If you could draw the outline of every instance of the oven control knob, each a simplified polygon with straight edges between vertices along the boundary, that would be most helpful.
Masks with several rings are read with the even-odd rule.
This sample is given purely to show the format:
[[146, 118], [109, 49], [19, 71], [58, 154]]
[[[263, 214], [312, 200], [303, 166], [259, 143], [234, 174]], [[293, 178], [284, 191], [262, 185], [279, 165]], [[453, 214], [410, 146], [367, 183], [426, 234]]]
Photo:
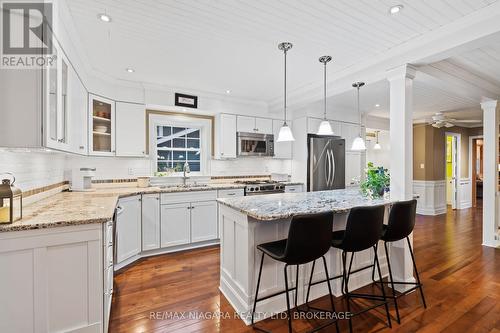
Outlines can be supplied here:
[[282, 186], [281, 184], [279, 187], [280, 190], [283, 190], [284, 188], [283, 184]]
[[252, 188], [251, 186], [248, 190], [251, 192], [255, 191], [254, 190], [253, 186]]

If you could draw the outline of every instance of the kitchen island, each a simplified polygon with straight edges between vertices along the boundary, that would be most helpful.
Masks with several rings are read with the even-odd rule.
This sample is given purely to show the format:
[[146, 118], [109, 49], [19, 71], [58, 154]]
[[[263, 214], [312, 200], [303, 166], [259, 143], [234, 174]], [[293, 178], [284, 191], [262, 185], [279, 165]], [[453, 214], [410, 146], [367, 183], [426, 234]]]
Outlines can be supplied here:
[[[291, 218], [295, 215], [335, 211], [333, 230], [344, 230], [349, 210], [354, 207], [363, 206], [385, 205], [388, 211], [391, 201], [384, 199], [370, 199], [362, 195], [358, 188], [328, 191], [301, 193], [291, 193], [218, 199], [221, 246], [221, 254], [220, 289], [244, 322], [249, 325], [261, 254], [255, 247], [259, 244], [286, 238]], [[260, 297], [284, 290], [283, 264], [265, 257], [259, 293]], [[286, 309], [285, 294], [257, 303], [256, 322]], [[304, 303], [311, 264], [300, 266], [298, 288], [299, 305]], [[332, 248], [326, 255], [330, 276], [339, 275], [341, 271], [341, 252]], [[352, 290], [371, 283], [371, 270], [365, 270], [352, 276], [349, 285]], [[353, 263], [353, 270], [373, 263], [373, 250], [368, 250], [356, 254]], [[328, 291], [326, 283], [322, 283], [311, 288], [310, 300], [326, 295]], [[324, 270], [317, 264], [312, 281], [324, 280]], [[332, 290], [337, 297], [341, 294], [340, 279], [332, 281]], [[382, 250], [379, 255], [383, 275], [387, 274], [387, 264]], [[289, 267], [289, 278], [291, 285], [295, 285], [295, 267]]]

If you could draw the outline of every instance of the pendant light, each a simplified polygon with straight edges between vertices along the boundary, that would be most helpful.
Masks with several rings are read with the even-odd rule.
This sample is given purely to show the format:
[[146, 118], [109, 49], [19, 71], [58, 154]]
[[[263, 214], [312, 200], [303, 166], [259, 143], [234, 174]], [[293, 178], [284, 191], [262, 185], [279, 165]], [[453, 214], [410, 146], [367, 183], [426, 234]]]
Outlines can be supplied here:
[[379, 150], [381, 149], [381, 145], [379, 143], [379, 132], [381, 131], [375, 131], [376, 137], [376, 142], [373, 148], [375, 150]]
[[283, 42], [278, 45], [278, 49], [284, 51], [284, 121], [282, 127], [281, 127], [278, 135], [277, 142], [286, 142], [295, 141], [291, 130], [286, 121], [286, 110], [287, 112], [286, 98], [287, 88], [286, 90], [287, 59], [287, 51], [293, 47], [292, 43], [287, 42]]
[[332, 56], [323, 56], [319, 58], [319, 61], [324, 64], [324, 115], [323, 120], [320, 124], [317, 134], [320, 135], [332, 135], [334, 134], [330, 123], [327, 119], [326, 115], [327, 109], [327, 75], [326, 66], [328, 62], [332, 60]]
[[355, 88], [357, 88], [357, 109], [359, 117], [359, 134], [354, 140], [352, 144], [351, 150], [356, 151], [361, 151], [366, 150], [366, 147], [365, 142], [362, 137], [362, 133], [361, 126], [362, 128], [361, 119], [360, 105], [359, 100], [360, 100], [359, 95], [359, 91], [361, 87], [365, 85], [365, 83], [363, 82], [356, 82], [351, 85]]

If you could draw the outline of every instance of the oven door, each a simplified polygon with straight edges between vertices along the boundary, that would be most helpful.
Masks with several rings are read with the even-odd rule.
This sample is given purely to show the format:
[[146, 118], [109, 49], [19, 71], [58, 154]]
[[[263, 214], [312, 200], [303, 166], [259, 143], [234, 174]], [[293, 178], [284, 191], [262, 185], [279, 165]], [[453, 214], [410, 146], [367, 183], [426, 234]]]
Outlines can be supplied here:
[[274, 140], [273, 135], [250, 133], [238, 132], [238, 156], [274, 156]]

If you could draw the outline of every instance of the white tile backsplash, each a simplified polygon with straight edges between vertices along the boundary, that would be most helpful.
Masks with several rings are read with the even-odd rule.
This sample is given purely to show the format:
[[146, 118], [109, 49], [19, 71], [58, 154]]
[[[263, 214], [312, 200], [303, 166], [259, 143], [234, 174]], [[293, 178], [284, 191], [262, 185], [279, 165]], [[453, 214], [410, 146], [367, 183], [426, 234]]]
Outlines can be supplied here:
[[20, 189], [24, 191], [49, 185], [64, 181], [65, 180], [64, 173], [66, 165], [66, 158], [65, 154], [52, 152], [8, 152], [2, 151], [0, 154], [0, 172], [12, 172], [16, 178], [16, 184]]
[[[96, 167], [96, 179], [113, 179], [134, 178], [140, 176], [151, 175], [151, 161], [147, 158], [90, 157], [54, 152], [2, 152], [0, 154], [0, 172], [10, 171], [14, 173], [17, 179], [16, 185], [24, 191], [53, 184], [66, 180], [70, 180], [72, 169], [78, 167]], [[211, 176], [227, 176], [268, 175], [272, 173], [291, 173], [291, 160], [281, 160], [270, 158], [248, 157], [231, 160], [210, 160]]]

